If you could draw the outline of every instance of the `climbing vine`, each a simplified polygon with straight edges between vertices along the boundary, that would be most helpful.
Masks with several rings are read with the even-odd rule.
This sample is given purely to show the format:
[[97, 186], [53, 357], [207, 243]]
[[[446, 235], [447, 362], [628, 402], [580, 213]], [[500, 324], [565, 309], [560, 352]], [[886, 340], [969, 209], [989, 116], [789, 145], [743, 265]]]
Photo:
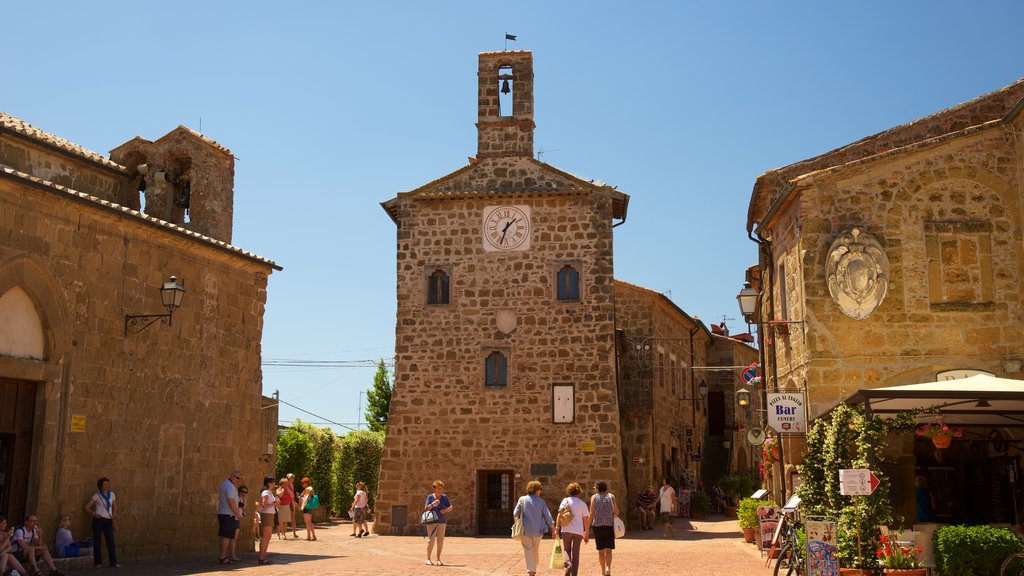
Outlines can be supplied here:
[[[798, 468], [803, 482], [797, 491], [801, 499], [801, 512], [805, 515], [822, 515], [836, 518], [838, 523], [839, 557], [842, 566], [877, 569], [877, 559], [874, 553], [878, 546], [879, 534], [877, 526], [890, 524], [893, 520], [889, 492], [889, 481], [878, 466], [889, 434], [913, 430], [916, 422], [917, 411], [902, 412], [892, 419], [867, 419], [859, 408], [841, 403], [827, 416], [815, 421], [807, 435], [807, 450], [803, 462]], [[839, 469], [871, 469], [881, 482], [871, 496], [844, 496], [840, 494]], [[860, 555], [858, 555], [858, 532], [860, 536]], [[874, 465], [869, 464], [873, 457]]]

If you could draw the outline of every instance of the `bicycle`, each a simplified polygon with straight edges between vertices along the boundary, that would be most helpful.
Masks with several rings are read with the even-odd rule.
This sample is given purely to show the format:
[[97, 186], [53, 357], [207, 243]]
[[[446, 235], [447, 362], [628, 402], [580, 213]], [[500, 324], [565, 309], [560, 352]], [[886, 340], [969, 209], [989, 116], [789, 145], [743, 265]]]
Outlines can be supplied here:
[[801, 524], [792, 513], [785, 513], [780, 520], [785, 524], [785, 535], [778, 555], [773, 576], [804, 576], [806, 569], [806, 563], [803, 549], [799, 541], [798, 532]]
[[999, 572], [1000, 576], [1024, 576], [1024, 552], [1016, 552], [1005, 558], [1001, 564]]

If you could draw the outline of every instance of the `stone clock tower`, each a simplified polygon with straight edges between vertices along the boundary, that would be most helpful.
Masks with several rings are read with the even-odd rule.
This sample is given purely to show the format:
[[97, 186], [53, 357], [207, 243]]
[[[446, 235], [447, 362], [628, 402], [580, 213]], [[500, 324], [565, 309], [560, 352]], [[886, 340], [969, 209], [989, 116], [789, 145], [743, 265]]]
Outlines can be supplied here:
[[381, 204], [397, 225], [397, 271], [396, 376], [378, 488], [375, 531], [387, 534], [417, 533], [430, 482], [442, 480], [455, 508], [448, 519], [448, 534], [507, 534], [514, 503], [529, 479], [541, 479], [552, 507], [569, 482], [579, 482], [588, 493], [598, 479], [625, 498], [614, 345], [613, 221], [624, 222], [629, 196], [597, 182], [580, 179], [533, 158], [533, 72], [531, 51], [504, 51], [479, 54], [478, 153], [467, 166]]

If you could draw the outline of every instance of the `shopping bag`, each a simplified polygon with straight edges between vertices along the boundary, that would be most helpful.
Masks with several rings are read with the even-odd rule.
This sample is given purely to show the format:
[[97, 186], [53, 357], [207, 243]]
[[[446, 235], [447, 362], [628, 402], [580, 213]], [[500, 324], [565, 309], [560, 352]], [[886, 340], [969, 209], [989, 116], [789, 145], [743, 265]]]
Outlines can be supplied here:
[[431, 524], [439, 522], [438, 514], [435, 510], [431, 509], [423, 512], [421, 519], [421, 524]]
[[523, 525], [522, 518], [518, 516], [515, 521], [511, 528], [511, 537], [516, 540], [522, 540], [523, 536]]
[[549, 567], [551, 569], [564, 569], [564, 558], [560, 539], [555, 539], [555, 541], [550, 560]]
[[619, 517], [615, 516], [613, 524], [614, 526], [614, 534], [615, 538], [620, 538], [624, 537], [626, 530], [624, 523]]

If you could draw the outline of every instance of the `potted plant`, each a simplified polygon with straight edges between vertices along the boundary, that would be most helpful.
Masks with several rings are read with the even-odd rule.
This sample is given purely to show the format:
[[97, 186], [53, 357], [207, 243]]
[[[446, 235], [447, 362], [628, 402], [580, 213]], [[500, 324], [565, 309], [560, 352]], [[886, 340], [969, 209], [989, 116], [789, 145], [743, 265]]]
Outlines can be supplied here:
[[898, 543], [892, 535], [880, 535], [880, 547], [875, 551], [883, 570], [884, 574], [894, 574], [902, 576], [926, 576], [926, 570], [921, 563], [917, 555], [923, 552], [920, 546], [905, 546]]
[[917, 436], [931, 439], [936, 448], [944, 449], [949, 447], [953, 438], [960, 438], [962, 435], [962, 430], [950, 427], [941, 421], [935, 424], [924, 424], [917, 428], [915, 432]]
[[710, 512], [710, 498], [704, 491], [696, 491], [691, 495], [690, 508], [691, 516], [695, 519], [699, 519], [704, 517]]
[[755, 542], [755, 531], [758, 525], [757, 508], [762, 501], [751, 498], [745, 498], [739, 502], [737, 509], [737, 520], [746, 542], [751, 543]]

